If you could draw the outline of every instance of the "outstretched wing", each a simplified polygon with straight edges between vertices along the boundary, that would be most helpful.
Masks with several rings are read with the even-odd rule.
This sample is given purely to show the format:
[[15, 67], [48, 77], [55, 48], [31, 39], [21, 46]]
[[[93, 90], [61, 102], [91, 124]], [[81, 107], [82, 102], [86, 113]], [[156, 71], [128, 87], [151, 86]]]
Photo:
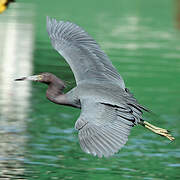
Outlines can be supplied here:
[[99, 82], [106, 81], [111, 81], [111, 83], [115, 83], [119, 85], [124, 89], [125, 87], [124, 82], [122, 78], [117, 71], [113, 66], [106, 54], [101, 50], [99, 46], [92, 37], [91, 37], [80, 27], [72, 23], [60, 21], [58, 23], [55, 19], [51, 19], [47, 17], [47, 30], [53, 46], [66, 60], [70, 66], [74, 74], [77, 83], [84, 80], [89, 81], [94, 81]]
[[137, 118], [141, 117], [141, 112], [135, 116], [133, 114], [133, 110], [129, 107], [125, 108], [106, 104], [102, 103], [96, 103], [90, 100], [83, 100], [81, 103], [82, 112], [79, 118], [76, 122], [75, 127], [79, 132], [79, 142], [82, 150], [95, 156], [101, 157], [103, 156], [107, 157], [112, 155], [120, 150], [128, 140], [128, 136], [132, 127], [136, 124]]

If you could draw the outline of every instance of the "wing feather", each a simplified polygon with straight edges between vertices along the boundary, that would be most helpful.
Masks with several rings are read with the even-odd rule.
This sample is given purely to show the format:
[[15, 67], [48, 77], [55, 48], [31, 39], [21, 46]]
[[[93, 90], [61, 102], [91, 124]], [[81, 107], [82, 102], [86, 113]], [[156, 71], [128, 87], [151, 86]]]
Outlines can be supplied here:
[[124, 82], [122, 78], [114, 67], [106, 54], [101, 50], [99, 46], [92, 37], [87, 34], [82, 28], [74, 24], [69, 22], [57, 21], [55, 19], [51, 19], [47, 16], [47, 31], [51, 40], [52, 45], [66, 60], [70, 66], [74, 74], [77, 83], [84, 80], [89, 81], [97, 82], [101, 81], [110, 81], [117, 84], [122, 88], [125, 88]]
[[79, 142], [82, 149], [83, 150], [88, 153], [92, 154], [95, 156], [101, 157], [105, 156], [106, 157], [111, 156], [122, 148], [127, 141], [128, 140], [128, 136], [130, 133], [131, 128], [134, 126], [133, 116], [132, 112], [127, 113], [126, 116], [124, 113], [121, 118], [119, 115], [120, 112], [116, 110], [118, 108], [114, 106], [110, 106], [106, 104], [99, 103], [95, 103], [90, 100], [83, 100], [81, 103], [82, 112], [79, 118], [76, 122], [75, 127], [79, 132], [78, 137], [79, 135]]

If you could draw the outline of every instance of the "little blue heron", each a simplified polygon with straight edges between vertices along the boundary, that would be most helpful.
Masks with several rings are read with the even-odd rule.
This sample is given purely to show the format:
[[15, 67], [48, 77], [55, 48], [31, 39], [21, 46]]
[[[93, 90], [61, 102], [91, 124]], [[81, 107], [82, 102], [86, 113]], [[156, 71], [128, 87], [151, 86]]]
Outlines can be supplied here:
[[134, 96], [131, 93], [125, 86], [123, 79], [112, 64], [108, 57], [100, 48], [100, 47], [91, 36], [86, 33], [82, 28], [70, 22], [57, 21], [48, 17], [47, 18], [47, 30], [53, 47], [63, 56], [70, 66], [74, 74], [77, 86], [64, 95], [63, 91], [65, 87], [64, 82], [51, 73], [40, 73], [42, 74], [21, 78], [15, 80], [27, 80], [36, 81], [47, 84], [48, 86], [46, 93], [47, 98], [54, 103], [64, 105], [70, 106], [81, 109], [81, 114], [75, 124], [75, 129], [79, 130], [79, 142], [82, 150], [95, 156], [102, 157], [107, 157], [112, 155], [120, 150], [128, 140], [128, 136], [132, 127], [139, 124], [160, 135], [166, 137], [173, 142], [174, 138], [166, 129], [163, 129], [155, 126], [142, 119], [143, 110], [149, 112], [149, 110], [138, 103]]

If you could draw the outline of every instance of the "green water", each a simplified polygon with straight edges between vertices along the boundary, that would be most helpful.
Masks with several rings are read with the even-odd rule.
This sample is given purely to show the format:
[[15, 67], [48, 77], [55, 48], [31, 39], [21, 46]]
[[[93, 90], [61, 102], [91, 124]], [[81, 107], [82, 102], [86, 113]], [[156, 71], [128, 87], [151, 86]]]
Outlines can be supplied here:
[[[178, 1], [158, 0], [145, 1], [139, 0], [85, 1], [81, 0], [73, 1], [64, 0], [60, 1], [56, 0], [51, 1], [45, 0], [28, 1], [22, 0], [10, 5], [9, 9], [0, 16], [0, 110], [0, 179], [76, 179], [81, 180], [88, 179], [120, 179], [171, 180], [180, 179], [180, 85], [180, 35], [177, 25]], [[166, 139], [154, 134], [140, 126], [133, 128], [127, 144], [119, 153], [110, 158], [104, 158], [100, 159], [84, 153], [80, 148], [78, 141], [77, 133], [74, 129], [74, 124], [81, 110], [56, 105], [48, 101], [45, 96], [46, 86], [37, 83], [13, 82], [15, 78], [41, 72], [52, 72], [65, 81], [67, 85], [66, 92], [75, 86], [75, 81], [72, 73], [68, 65], [51, 46], [46, 30], [46, 15], [59, 19], [71, 21], [81, 26], [94, 37], [108, 55], [124, 79], [127, 87], [131, 89], [140, 103], [152, 110], [157, 115], [149, 120], [153, 123], [170, 130], [177, 140], [171, 143]]]

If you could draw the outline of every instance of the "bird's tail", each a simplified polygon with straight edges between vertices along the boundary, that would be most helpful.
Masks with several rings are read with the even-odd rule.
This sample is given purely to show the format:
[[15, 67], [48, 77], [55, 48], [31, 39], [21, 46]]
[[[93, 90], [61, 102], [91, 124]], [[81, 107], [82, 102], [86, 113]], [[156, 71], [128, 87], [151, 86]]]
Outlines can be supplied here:
[[175, 138], [171, 135], [169, 131], [165, 129], [157, 127], [151, 124], [146, 121], [142, 121], [141, 125], [155, 133], [158, 134], [167, 138], [171, 141], [173, 141]]

